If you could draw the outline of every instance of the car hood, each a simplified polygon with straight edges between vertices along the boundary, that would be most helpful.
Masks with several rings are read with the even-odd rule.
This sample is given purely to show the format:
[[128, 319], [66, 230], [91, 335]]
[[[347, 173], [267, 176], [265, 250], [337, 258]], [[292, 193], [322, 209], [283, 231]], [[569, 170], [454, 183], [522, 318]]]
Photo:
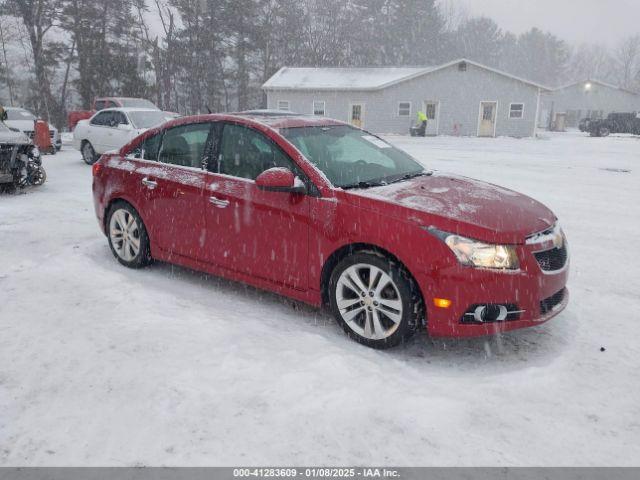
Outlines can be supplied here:
[[16, 128], [22, 131], [34, 131], [34, 120], [6, 120], [5, 123], [8, 126], [12, 128]]
[[0, 128], [0, 144], [7, 144], [16, 145], [14, 144], [22, 145], [29, 144], [30, 142], [29, 138], [25, 136], [22, 132], [17, 132]]
[[546, 229], [554, 224], [557, 220], [553, 212], [539, 202], [523, 194], [488, 183], [464, 177], [436, 173], [430, 176], [423, 176], [385, 186], [343, 191], [347, 201], [362, 208], [415, 222], [425, 227], [433, 227], [484, 241], [500, 243], [523, 243], [526, 237]]

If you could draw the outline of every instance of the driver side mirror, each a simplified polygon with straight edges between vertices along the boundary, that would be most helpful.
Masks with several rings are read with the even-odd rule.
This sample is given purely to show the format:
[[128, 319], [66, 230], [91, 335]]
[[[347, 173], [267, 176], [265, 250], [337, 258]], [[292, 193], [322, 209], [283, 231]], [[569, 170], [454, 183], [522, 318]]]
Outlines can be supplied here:
[[255, 182], [258, 188], [266, 191], [283, 192], [305, 194], [307, 191], [305, 184], [288, 169], [280, 167], [275, 167], [264, 171], [256, 178]]

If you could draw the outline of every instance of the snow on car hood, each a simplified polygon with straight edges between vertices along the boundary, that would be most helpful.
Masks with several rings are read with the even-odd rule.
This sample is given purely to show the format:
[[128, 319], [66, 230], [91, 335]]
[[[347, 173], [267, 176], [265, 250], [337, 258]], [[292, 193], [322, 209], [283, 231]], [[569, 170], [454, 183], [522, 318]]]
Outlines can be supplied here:
[[25, 136], [22, 132], [16, 132], [9, 129], [5, 127], [0, 126], [0, 144], [11, 144], [13, 145], [18, 144], [20, 145], [29, 144], [30, 142], [29, 138]]
[[[435, 174], [431, 176], [423, 176], [385, 186], [344, 191], [348, 201], [361, 207], [417, 222], [425, 226], [434, 226], [451, 232], [454, 225], [456, 233], [487, 241], [498, 241], [512, 243], [522, 243], [527, 235], [544, 230], [555, 223], [556, 217], [549, 209], [539, 202], [525, 195], [492, 184], [454, 175]], [[397, 208], [389, 210], [389, 204]]]

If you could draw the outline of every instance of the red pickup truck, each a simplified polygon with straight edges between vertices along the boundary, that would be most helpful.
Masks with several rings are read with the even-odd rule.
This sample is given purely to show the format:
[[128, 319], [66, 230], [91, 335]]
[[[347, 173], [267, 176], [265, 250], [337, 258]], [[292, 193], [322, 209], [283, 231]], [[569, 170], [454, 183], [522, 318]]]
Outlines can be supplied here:
[[96, 97], [93, 102], [93, 109], [89, 111], [72, 111], [68, 113], [68, 126], [70, 131], [73, 131], [77, 123], [81, 120], [87, 119], [93, 116], [98, 111], [108, 108], [124, 107], [141, 108], [152, 108], [157, 109], [157, 106], [150, 101], [142, 98], [120, 97]]

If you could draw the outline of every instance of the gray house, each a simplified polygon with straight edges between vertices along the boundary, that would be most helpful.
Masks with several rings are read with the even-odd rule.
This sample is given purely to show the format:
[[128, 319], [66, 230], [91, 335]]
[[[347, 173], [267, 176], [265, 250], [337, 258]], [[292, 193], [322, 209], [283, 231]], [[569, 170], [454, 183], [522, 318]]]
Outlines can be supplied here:
[[540, 126], [547, 126], [552, 122], [556, 121], [558, 115], [565, 115], [565, 126], [570, 127], [577, 127], [580, 119], [585, 118], [603, 118], [612, 112], [625, 112], [640, 111], [640, 95], [616, 86], [596, 80], [585, 80], [560, 87], [551, 91], [543, 93], [541, 107]]
[[466, 59], [460, 59], [436, 67], [401, 68], [282, 68], [263, 85], [267, 98], [267, 108], [329, 117], [344, 121], [377, 133], [407, 134], [414, 123], [419, 110], [425, 112], [428, 118], [427, 135], [500, 136], [528, 137], [535, 134], [541, 92], [548, 90], [540, 85]]

